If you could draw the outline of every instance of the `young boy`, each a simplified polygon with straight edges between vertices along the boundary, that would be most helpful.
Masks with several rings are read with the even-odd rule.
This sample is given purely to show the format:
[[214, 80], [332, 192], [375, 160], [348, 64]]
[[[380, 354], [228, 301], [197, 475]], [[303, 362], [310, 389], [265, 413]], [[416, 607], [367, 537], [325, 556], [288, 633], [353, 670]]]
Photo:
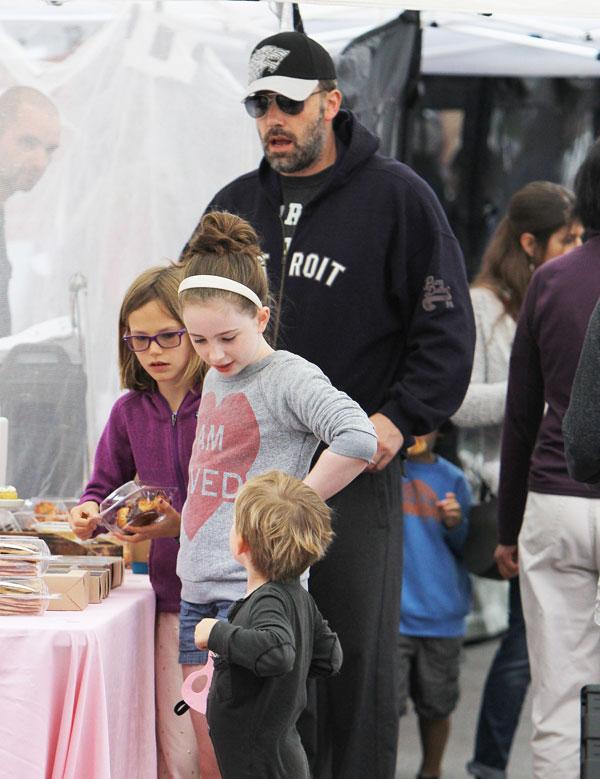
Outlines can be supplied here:
[[300, 586], [299, 575], [323, 556], [333, 537], [330, 510], [313, 489], [295, 478], [278, 471], [272, 471], [246, 482], [235, 500], [235, 515], [230, 536], [230, 548], [235, 559], [244, 566], [248, 575], [246, 596], [232, 605], [227, 622], [205, 618], [198, 623], [195, 633], [196, 647], [216, 652], [214, 675], [208, 701], [207, 717], [222, 779], [253, 777], [257, 779], [310, 779], [307, 759], [296, 728], [296, 722], [306, 703], [307, 676], [327, 676], [339, 672], [343, 655], [338, 639], [323, 619], [310, 595]]
[[470, 607], [470, 584], [468, 574], [460, 560], [460, 552], [466, 537], [470, 502], [469, 488], [462, 471], [432, 451], [437, 433], [432, 433], [418, 438], [414, 446], [409, 449], [403, 485], [404, 531], [404, 560], [399, 645], [400, 713], [405, 714], [408, 694], [412, 698], [418, 718], [422, 749], [422, 761], [417, 779], [437, 779], [440, 775], [442, 758], [449, 734], [450, 716], [458, 700], [459, 657], [465, 630], [465, 619]]

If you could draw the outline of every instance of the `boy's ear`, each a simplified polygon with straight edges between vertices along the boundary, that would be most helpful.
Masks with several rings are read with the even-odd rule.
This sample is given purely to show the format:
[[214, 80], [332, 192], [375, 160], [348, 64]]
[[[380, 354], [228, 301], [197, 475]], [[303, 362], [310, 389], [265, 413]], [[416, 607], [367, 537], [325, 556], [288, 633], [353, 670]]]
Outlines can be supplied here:
[[241, 555], [249, 552], [249, 547], [247, 542], [240, 536], [236, 534], [235, 545], [235, 552], [236, 556], [241, 556]]

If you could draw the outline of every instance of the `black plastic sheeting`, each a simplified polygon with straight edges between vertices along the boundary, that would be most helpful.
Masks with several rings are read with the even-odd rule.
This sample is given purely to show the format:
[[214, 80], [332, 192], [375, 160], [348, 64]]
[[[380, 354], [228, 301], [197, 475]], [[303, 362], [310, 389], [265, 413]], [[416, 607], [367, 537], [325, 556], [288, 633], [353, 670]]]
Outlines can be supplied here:
[[336, 62], [339, 86], [344, 96], [344, 105], [350, 108], [364, 125], [380, 138], [382, 153], [401, 159], [405, 156], [410, 106], [414, 103], [417, 91], [421, 44], [421, 37], [418, 12], [405, 12], [399, 18], [372, 30], [355, 39], [343, 49]]
[[421, 37], [418, 12], [405, 12], [400, 17], [353, 40], [339, 55], [336, 64], [344, 102], [370, 130], [380, 137], [382, 153], [407, 162], [431, 185], [441, 201], [464, 252], [470, 278], [477, 272], [483, 251], [512, 194], [529, 181], [544, 179], [572, 187], [576, 171], [600, 128], [600, 79], [518, 78], [498, 78], [471, 76], [420, 76]]
[[575, 174], [598, 130], [600, 81], [595, 79], [573, 79], [539, 78], [531, 79], [428, 76], [422, 79], [421, 97], [415, 109], [405, 160], [428, 181], [440, 199], [463, 249], [470, 277], [476, 274], [485, 245], [506, 208], [510, 196], [528, 182], [541, 179], [572, 186]]

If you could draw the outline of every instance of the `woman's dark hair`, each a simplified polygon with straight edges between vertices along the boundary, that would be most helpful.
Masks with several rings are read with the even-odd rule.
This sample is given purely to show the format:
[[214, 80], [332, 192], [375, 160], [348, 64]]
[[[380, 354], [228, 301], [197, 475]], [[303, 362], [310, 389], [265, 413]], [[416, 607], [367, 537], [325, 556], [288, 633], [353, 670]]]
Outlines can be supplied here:
[[[558, 230], [572, 223], [575, 218], [575, 196], [567, 187], [546, 181], [535, 181], [524, 186], [511, 197], [507, 211], [495, 230], [483, 256], [481, 268], [472, 285], [489, 288], [501, 299], [508, 314], [516, 320], [518, 316], [528, 284], [536, 267], [542, 263], [550, 237]], [[519, 242], [523, 233], [531, 233], [535, 238], [537, 250], [533, 257], [527, 254]]]
[[600, 230], [600, 140], [597, 140], [590, 148], [576, 175], [574, 187], [576, 199], [576, 206], [575, 213], [587, 230]]

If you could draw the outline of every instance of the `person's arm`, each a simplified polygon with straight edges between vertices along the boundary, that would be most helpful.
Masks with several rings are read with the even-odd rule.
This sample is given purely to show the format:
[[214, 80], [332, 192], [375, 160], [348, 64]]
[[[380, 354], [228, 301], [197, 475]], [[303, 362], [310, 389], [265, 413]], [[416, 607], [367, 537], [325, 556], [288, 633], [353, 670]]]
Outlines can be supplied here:
[[461, 405], [469, 383], [475, 343], [475, 329], [471, 302], [462, 253], [438, 201], [424, 182], [417, 180], [411, 192], [399, 202], [399, 235], [396, 243], [390, 246], [390, 292], [397, 300], [406, 333], [394, 382], [388, 391], [389, 399], [378, 411], [389, 419], [403, 435], [406, 445], [411, 445], [413, 436], [427, 433], [439, 428]]
[[74, 533], [82, 540], [88, 539], [100, 532], [98, 514], [100, 503], [119, 486], [134, 478], [136, 470], [132, 449], [128, 434], [123, 412], [123, 403], [120, 399], [113, 407], [96, 449], [93, 472], [85, 488], [79, 504], [71, 510], [69, 520]]
[[311, 677], [327, 677], [338, 673], [342, 665], [343, 657], [342, 649], [337, 634], [333, 632], [318, 610], [315, 604], [314, 625], [315, 630], [313, 644], [313, 653], [308, 675]]
[[441, 503], [442, 521], [444, 528], [444, 539], [453, 552], [460, 554], [467, 536], [468, 528], [468, 517], [471, 501], [470, 490], [465, 478], [461, 475], [456, 481], [453, 493], [449, 493]]
[[460, 428], [473, 428], [502, 424], [504, 414], [507, 388], [508, 364], [505, 369], [506, 378], [501, 381], [489, 382], [488, 372], [491, 358], [490, 347], [494, 338], [505, 337], [506, 329], [498, 330], [496, 326], [503, 315], [499, 307], [499, 302], [493, 292], [482, 288], [476, 288], [471, 291], [471, 297], [475, 319], [476, 333], [475, 353], [470, 381], [465, 397], [459, 409], [452, 417], [452, 422]]
[[563, 420], [563, 431], [566, 460], [571, 477], [579, 481], [596, 484], [600, 481], [600, 403], [598, 403], [598, 382], [600, 375], [600, 302], [595, 308], [589, 323], [578, 366], [572, 387], [569, 406]]
[[517, 328], [510, 361], [506, 410], [502, 436], [500, 480], [498, 498], [498, 531], [499, 545], [495, 555], [501, 573], [508, 578], [519, 573], [516, 552], [518, 536], [521, 528], [527, 495], [530, 461], [537, 437], [544, 409], [544, 383], [540, 361], [540, 356], [533, 325], [533, 318], [538, 294], [539, 276], [534, 275], [526, 294]]
[[[337, 493], [365, 469], [375, 454], [377, 446], [377, 437], [373, 426], [364, 412], [348, 395], [334, 388], [319, 368], [297, 356], [294, 360], [283, 362], [269, 374], [268, 385], [263, 386], [263, 395], [267, 404], [286, 427], [313, 433], [315, 437], [329, 446], [321, 455], [304, 480], [311, 487], [325, 500]], [[281, 393], [273, 393], [272, 386], [282, 387]]]
[[344, 456], [327, 449], [322, 453], [309, 473], [304, 479], [305, 483], [317, 492], [323, 500], [327, 500], [346, 486], [364, 470], [368, 464], [365, 460]]
[[241, 627], [222, 620], [202, 620], [198, 625], [196, 631], [196, 645], [200, 648], [207, 648], [224, 657], [232, 663], [246, 668], [259, 677], [279, 676], [293, 670], [296, 652], [294, 635], [282, 599], [272, 592], [262, 595], [258, 592], [251, 605], [251, 618], [252, 627]]

